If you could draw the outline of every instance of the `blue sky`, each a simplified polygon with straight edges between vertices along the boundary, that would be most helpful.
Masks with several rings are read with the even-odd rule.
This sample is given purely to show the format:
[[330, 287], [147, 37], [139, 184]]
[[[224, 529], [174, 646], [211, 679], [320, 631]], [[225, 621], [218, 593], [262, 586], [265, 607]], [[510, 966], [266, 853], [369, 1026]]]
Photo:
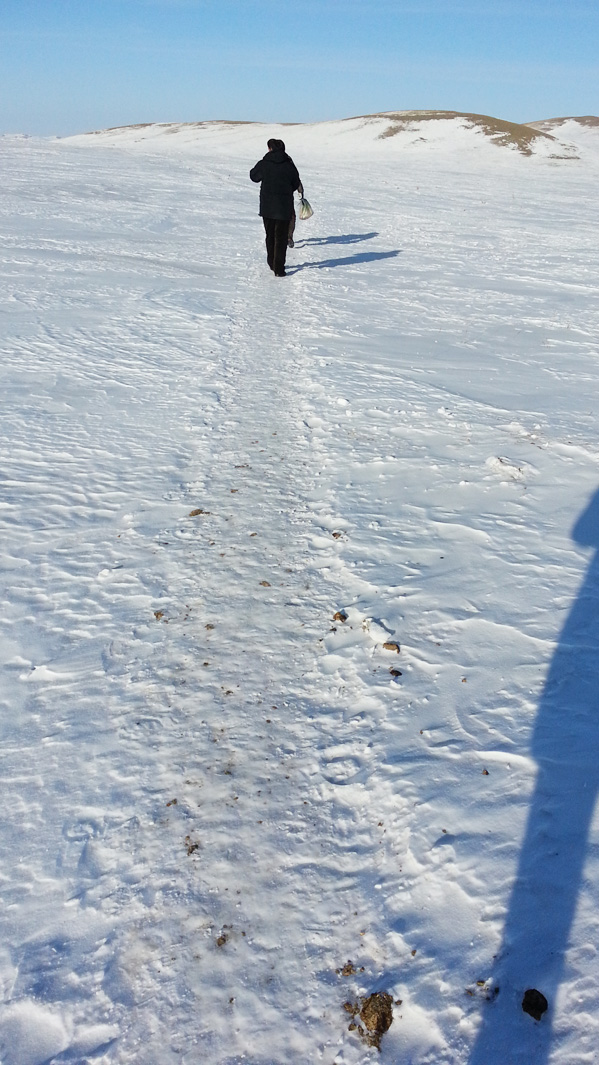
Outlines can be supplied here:
[[0, 132], [58, 135], [138, 122], [226, 118], [271, 121], [312, 121], [384, 110], [426, 108], [472, 111], [517, 121], [599, 112], [599, 0], [315, 0], [0, 0]]

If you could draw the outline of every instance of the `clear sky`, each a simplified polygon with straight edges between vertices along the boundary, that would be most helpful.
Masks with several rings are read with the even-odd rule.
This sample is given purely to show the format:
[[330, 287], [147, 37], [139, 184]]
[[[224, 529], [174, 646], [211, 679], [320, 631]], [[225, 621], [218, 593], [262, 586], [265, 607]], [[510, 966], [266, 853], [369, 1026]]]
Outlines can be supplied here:
[[273, 121], [312, 121], [387, 110], [421, 108], [476, 112], [516, 121], [599, 113], [599, 0], [0, 0], [0, 131], [60, 135], [137, 122], [182, 121], [222, 118]]

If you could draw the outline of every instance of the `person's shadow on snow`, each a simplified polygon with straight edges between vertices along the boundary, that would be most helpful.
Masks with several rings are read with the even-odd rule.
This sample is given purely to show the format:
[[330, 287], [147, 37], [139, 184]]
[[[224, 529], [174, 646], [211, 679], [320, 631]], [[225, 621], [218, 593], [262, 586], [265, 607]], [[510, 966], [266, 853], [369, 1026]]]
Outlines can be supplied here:
[[[565, 972], [565, 956], [582, 878], [590, 826], [599, 788], [599, 491], [573, 527], [572, 538], [575, 543], [596, 549], [590, 567], [561, 633], [543, 691], [531, 743], [531, 753], [538, 763], [538, 775], [505, 924], [501, 949], [497, 957], [494, 984], [500, 988], [496, 999], [486, 1007], [469, 1065], [504, 1065], [508, 1062], [546, 1063], [551, 1049], [553, 1016], [556, 994]], [[521, 1010], [524, 991], [534, 988], [543, 994], [550, 1005], [538, 1022]]]
[[375, 231], [359, 234], [355, 234], [335, 235], [327, 237], [318, 237], [295, 240], [295, 247], [318, 246], [333, 244], [353, 244], [375, 238], [380, 234]]
[[310, 269], [315, 268], [320, 269], [361, 264], [397, 257], [400, 253], [399, 249], [394, 251], [384, 252], [358, 253], [354, 255], [342, 258], [331, 259], [315, 262], [307, 262], [291, 266], [287, 265], [285, 270], [289, 274], [293, 274], [299, 272], [304, 269]]

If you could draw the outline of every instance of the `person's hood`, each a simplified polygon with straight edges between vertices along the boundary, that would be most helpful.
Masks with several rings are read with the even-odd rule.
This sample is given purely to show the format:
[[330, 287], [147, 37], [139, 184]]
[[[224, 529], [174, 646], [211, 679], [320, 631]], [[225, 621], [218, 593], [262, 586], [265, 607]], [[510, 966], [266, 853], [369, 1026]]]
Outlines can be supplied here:
[[264, 157], [264, 160], [271, 164], [280, 164], [287, 161], [288, 157], [286, 152], [282, 149], [274, 149], [273, 151], [268, 151]]

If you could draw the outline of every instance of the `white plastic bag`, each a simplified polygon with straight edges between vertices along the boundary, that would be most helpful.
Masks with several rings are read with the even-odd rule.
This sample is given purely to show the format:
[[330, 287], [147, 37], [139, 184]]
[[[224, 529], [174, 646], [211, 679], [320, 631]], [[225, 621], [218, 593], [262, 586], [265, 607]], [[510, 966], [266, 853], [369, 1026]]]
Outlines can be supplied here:
[[310, 218], [314, 213], [312, 208], [310, 204], [306, 198], [302, 196], [300, 200], [299, 212], [299, 216], [300, 220], [306, 220]]

